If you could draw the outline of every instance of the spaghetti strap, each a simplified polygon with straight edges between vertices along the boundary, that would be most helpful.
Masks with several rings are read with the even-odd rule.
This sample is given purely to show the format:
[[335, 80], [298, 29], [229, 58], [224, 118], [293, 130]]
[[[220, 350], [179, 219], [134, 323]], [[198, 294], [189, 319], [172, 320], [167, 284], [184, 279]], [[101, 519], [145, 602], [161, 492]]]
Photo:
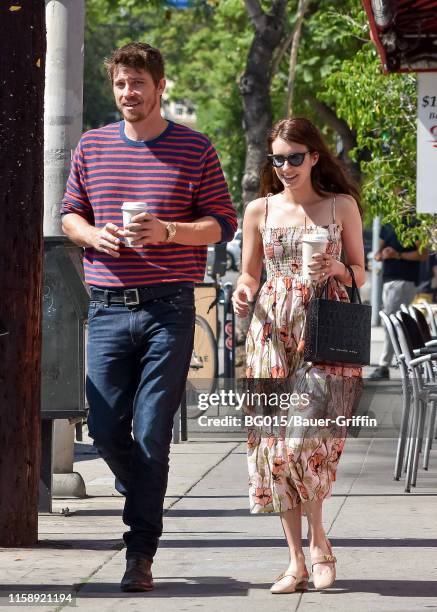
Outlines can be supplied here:
[[335, 224], [336, 223], [335, 214], [335, 210], [336, 194], [334, 194], [332, 202], [332, 217], [333, 221], [331, 221]]
[[273, 195], [270, 193], [265, 196], [265, 206], [264, 223], [264, 229], [266, 226], [267, 219], [268, 213], [268, 199], [270, 195]]

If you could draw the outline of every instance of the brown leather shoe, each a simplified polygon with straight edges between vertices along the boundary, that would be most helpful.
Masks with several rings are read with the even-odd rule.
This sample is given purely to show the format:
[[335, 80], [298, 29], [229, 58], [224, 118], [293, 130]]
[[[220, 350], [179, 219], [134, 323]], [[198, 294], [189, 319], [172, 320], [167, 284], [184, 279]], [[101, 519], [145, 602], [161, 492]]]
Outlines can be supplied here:
[[127, 592], [140, 592], [152, 590], [154, 586], [151, 569], [152, 561], [151, 561], [139, 554], [133, 554], [126, 558], [126, 569], [120, 585], [121, 590]]

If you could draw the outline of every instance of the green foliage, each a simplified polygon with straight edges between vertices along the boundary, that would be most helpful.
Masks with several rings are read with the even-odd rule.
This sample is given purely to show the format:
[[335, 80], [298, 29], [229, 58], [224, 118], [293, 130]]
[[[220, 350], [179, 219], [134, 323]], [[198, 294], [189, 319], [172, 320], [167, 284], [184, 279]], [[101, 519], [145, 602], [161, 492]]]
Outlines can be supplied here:
[[356, 133], [357, 147], [353, 153], [356, 158], [362, 150], [366, 152], [366, 159], [359, 162], [365, 177], [362, 188], [362, 194], [368, 216], [381, 215], [384, 222], [392, 222], [405, 245], [419, 239], [424, 245], [429, 239], [430, 226], [432, 222], [430, 215], [416, 215], [422, 221], [418, 227], [406, 230], [402, 223], [403, 215], [413, 216], [416, 192], [416, 76], [412, 74], [383, 75], [380, 60], [372, 43], [367, 43], [353, 58], [343, 61], [339, 70], [329, 76], [326, 82], [327, 89], [321, 96], [336, 108], [337, 115], [343, 118]]
[[[219, 0], [212, 11], [196, 22], [184, 45], [179, 47], [179, 54], [174, 63], [177, 68], [177, 85], [173, 92], [173, 96], [193, 100], [197, 107], [198, 127], [210, 136], [218, 150], [234, 201], [238, 206], [241, 201], [241, 187], [245, 158], [245, 138], [242, 103], [238, 88], [238, 82], [245, 68], [247, 54], [254, 35], [253, 27], [247, 15], [242, 0]], [[308, 100], [324, 87], [324, 81], [331, 72], [339, 69], [344, 58], [351, 57], [362, 44], [363, 24], [356, 24], [351, 17], [344, 17], [360, 6], [359, 0], [338, 0], [333, 11], [331, 1], [321, 0], [313, 4], [305, 23], [299, 51], [299, 61], [296, 79], [295, 114], [304, 114], [313, 119], [335, 143], [335, 135], [320, 119]], [[271, 94], [274, 120], [282, 118], [285, 111], [289, 54], [288, 50], [284, 55], [272, 83]], [[292, 32], [298, 1], [294, 0], [288, 6], [286, 35]], [[168, 32], [162, 48], [167, 50], [176, 34]], [[271, 0], [263, 2], [263, 9], [268, 11], [272, 4]], [[185, 28], [189, 27], [185, 10]]]
[[[338, 0], [335, 4], [327, 0], [320, 0], [310, 4], [308, 12], [304, 20], [298, 53], [293, 110], [293, 115], [303, 115], [312, 119], [331, 140], [331, 145], [335, 144], [335, 134], [321, 119], [311, 102], [311, 97], [318, 97], [319, 92], [324, 91], [326, 78], [339, 69], [343, 60], [351, 57], [361, 48], [365, 34], [365, 25], [354, 18], [360, 7], [360, 0]], [[272, 84], [272, 95], [275, 120], [283, 117], [285, 112], [289, 57], [289, 49], [283, 57]], [[291, 6], [288, 18], [288, 34], [293, 30], [296, 6]]]

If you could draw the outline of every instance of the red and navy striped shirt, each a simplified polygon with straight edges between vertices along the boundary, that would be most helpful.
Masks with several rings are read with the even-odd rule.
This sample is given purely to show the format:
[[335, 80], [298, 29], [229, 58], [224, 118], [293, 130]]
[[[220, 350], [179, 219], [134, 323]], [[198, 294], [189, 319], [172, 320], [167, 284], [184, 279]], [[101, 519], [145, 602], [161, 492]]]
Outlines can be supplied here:
[[[124, 201], [147, 201], [149, 211], [163, 221], [190, 222], [205, 216], [214, 216], [222, 227], [222, 241], [231, 241], [237, 226], [236, 215], [216, 152], [207, 137], [187, 127], [171, 122], [157, 138], [149, 141], [133, 141], [127, 138], [123, 121], [86, 132], [76, 148], [60, 214], [74, 213], [82, 216], [91, 224], [99, 228], [109, 222], [123, 228], [121, 206]], [[204, 279], [207, 246], [181, 246], [175, 242], [132, 248], [122, 245], [118, 259], [89, 247], [85, 249], [84, 266], [86, 283], [103, 287], [134, 287], [171, 282], [200, 282]]]

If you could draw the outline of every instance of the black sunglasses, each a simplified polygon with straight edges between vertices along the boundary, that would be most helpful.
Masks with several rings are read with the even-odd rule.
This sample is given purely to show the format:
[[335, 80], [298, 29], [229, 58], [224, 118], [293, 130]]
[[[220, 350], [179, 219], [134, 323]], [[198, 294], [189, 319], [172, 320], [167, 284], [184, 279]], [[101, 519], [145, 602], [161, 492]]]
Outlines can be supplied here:
[[303, 162], [306, 154], [311, 152], [306, 150], [306, 152], [292, 153], [287, 156], [275, 154], [269, 154], [268, 157], [274, 167], [282, 167], [287, 159], [289, 164], [295, 167], [300, 166]]

